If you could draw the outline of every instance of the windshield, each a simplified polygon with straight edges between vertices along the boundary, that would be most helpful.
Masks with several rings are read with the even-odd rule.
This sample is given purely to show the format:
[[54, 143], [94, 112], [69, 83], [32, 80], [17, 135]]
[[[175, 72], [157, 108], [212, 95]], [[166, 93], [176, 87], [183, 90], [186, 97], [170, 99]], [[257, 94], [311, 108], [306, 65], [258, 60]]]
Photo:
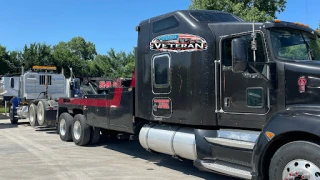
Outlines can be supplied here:
[[307, 32], [299, 30], [285, 29], [279, 29], [273, 28], [275, 29], [270, 29], [271, 40], [274, 53], [276, 55], [278, 59], [287, 60], [320, 60], [320, 41], [318, 37], [317, 39], [317, 36]]

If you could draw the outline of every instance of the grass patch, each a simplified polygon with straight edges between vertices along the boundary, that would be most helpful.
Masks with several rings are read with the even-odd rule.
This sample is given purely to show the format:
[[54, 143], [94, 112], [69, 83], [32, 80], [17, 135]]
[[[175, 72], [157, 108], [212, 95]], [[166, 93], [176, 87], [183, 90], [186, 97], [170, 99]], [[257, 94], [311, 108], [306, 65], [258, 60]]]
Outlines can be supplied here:
[[[5, 113], [5, 107], [0, 107], [0, 113]], [[8, 113], [9, 112], [9, 108], [8, 107], [6, 112]]]

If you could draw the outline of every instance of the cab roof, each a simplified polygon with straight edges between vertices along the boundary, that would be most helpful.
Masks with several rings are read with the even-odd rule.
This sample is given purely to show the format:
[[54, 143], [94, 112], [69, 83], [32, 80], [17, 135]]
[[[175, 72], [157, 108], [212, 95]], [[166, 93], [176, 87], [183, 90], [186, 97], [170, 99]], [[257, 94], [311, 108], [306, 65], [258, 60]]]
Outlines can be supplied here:
[[219, 22], [223, 22], [240, 21], [244, 21], [244, 20], [237, 16], [233, 15], [233, 14], [221, 11], [213, 10], [177, 10], [168, 13], [157, 16], [141, 21], [139, 25], [147, 24], [148, 23], [152, 23], [158, 20], [174, 15], [179, 18], [190, 18], [190, 17], [199, 22], [207, 22], [205, 23], [212, 22], [210, 23]]

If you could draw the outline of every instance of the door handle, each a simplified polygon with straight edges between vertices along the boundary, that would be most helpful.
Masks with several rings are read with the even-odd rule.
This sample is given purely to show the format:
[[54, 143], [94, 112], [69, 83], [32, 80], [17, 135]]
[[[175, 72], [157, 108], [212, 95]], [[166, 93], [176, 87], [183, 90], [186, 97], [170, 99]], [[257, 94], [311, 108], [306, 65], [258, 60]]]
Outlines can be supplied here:
[[230, 107], [230, 102], [231, 104], [230, 99], [229, 97], [225, 97], [224, 100], [224, 107]]

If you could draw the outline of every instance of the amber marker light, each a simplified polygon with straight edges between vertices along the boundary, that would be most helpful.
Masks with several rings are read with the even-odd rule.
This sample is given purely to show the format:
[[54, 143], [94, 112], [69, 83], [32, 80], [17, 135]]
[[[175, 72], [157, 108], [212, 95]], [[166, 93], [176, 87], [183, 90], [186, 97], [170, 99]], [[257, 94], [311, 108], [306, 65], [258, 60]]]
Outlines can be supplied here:
[[282, 21], [279, 20], [278, 19], [274, 20], [274, 22], [278, 23]]
[[266, 137], [267, 135], [268, 140], [270, 140], [276, 135], [273, 133], [268, 131], [266, 132], [265, 133]]
[[38, 70], [40, 69], [45, 70], [56, 70], [57, 69], [56, 66], [34, 66], [31, 68], [35, 69], [39, 69]]

